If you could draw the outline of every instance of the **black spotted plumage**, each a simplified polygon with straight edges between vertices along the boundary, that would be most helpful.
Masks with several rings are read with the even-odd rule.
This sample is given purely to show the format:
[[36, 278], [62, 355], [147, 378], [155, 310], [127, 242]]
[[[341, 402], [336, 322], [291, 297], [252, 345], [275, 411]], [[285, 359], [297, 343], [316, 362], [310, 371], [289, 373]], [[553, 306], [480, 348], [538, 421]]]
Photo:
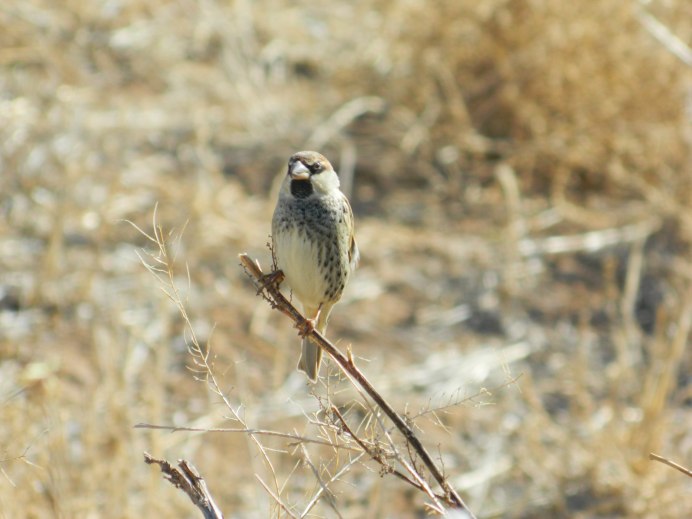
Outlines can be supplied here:
[[[327, 159], [315, 152], [301, 152], [292, 156], [289, 161], [287, 174], [282, 186], [272, 222], [272, 241], [278, 267], [283, 271], [287, 282], [294, 294], [303, 304], [305, 316], [316, 321], [316, 329], [324, 334], [332, 307], [340, 298], [359, 257], [354, 235], [353, 213], [347, 199], [339, 189], [338, 177]], [[303, 352], [299, 366], [311, 380], [316, 380], [321, 357], [321, 349], [306, 339], [303, 343]]]

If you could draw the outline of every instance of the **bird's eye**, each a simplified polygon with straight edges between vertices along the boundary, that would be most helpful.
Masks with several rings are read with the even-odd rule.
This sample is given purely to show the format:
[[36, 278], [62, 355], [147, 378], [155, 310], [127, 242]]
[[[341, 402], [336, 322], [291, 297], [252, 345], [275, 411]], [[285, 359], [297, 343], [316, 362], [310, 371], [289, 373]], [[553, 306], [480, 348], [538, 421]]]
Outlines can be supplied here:
[[317, 173], [321, 171], [323, 169], [321, 164], [318, 162], [316, 162], [309, 166], [310, 171], [313, 173]]

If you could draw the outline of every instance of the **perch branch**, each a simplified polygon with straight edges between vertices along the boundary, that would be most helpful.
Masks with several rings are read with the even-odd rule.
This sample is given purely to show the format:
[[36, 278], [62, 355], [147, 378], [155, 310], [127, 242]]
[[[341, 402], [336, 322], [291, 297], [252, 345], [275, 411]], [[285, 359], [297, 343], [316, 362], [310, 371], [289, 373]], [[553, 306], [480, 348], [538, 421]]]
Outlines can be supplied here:
[[[379, 393], [355, 364], [352, 358], [344, 355], [329, 341], [314, 329], [307, 336], [334, 360], [351, 380], [356, 382], [373, 400], [384, 412], [394, 424], [423, 462], [432, 476], [444, 492], [445, 500], [451, 507], [463, 509], [471, 518], [475, 518], [457, 492], [449, 483], [421, 442], [406, 422]], [[239, 258], [242, 266], [251, 278], [258, 291], [270, 304], [274, 308], [280, 311], [291, 319], [298, 329], [306, 329], [307, 320], [302, 315], [280, 291], [278, 280], [282, 277], [275, 273], [265, 275], [257, 261], [252, 259], [246, 254], [241, 254]]]

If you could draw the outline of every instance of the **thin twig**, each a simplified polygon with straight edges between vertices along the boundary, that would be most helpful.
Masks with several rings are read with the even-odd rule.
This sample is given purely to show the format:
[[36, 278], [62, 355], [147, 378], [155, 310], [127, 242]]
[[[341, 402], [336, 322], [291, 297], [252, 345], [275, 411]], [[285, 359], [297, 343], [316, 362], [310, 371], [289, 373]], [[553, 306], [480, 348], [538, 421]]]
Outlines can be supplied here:
[[640, 0], [640, 7], [637, 11], [637, 17], [640, 22], [654, 38], [658, 40], [666, 49], [688, 66], [692, 66], [692, 49], [680, 38], [674, 34], [672, 30], [646, 11], [642, 1]]
[[648, 459], [658, 461], [671, 467], [681, 472], [689, 477], [692, 477], [692, 470], [678, 464], [667, 458], [661, 456], [654, 453], [650, 453]]
[[[410, 420], [414, 421], [420, 417], [432, 414], [437, 418], [438, 425], [446, 428], [439, 420], [436, 414], [458, 406], [463, 403], [473, 401], [479, 397], [484, 396], [492, 396], [493, 392], [514, 385], [522, 377], [522, 373], [513, 377], [499, 385], [491, 388], [482, 388], [474, 394], [461, 398], [453, 398], [451, 396], [446, 404], [435, 407], [429, 407], [421, 410], [414, 415], [410, 416]], [[459, 395], [459, 390], [455, 393]], [[481, 404], [476, 404], [476, 406], [483, 405]]]
[[323, 445], [340, 449], [349, 450], [355, 452], [360, 452], [360, 449], [337, 444], [324, 440], [306, 437], [301, 435], [276, 431], [260, 429], [240, 428], [199, 428], [159, 425], [140, 423], [134, 426], [134, 428], [165, 430], [172, 432], [178, 432], [182, 431], [187, 432], [216, 433], [239, 433], [259, 435], [272, 436], [295, 440], [301, 443], [311, 443]]
[[[188, 350], [194, 361], [204, 375], [204, 379], [211, 390], [220, 397], [235, 419], [246, 429], [247, 425], [231, 403], [227, 395], [223, 392], [217, 379], [213, 367], [213, 358], [211, 358], [211, 345], [209, 341], [204, 348], [200, 343], [187, 311], [185, 304], [176, 284], [174, 270], [175, 256], [170, 257], [168, 243], [162, 227], [157, 223], [157, 205], [154, 209], [152, 220], [153, 235], [148, 234], [134, 224], [131, 224], [149, 240], [156, 244], [158, 248], [158, 255], [148, 253], [149, 262], [139, 254], [142, 263], [154, 276], [159, 282], [162, 290], [176, 307], [185, 324], [185, 330], [189, 337], [185, 339]], [[279, 486], [275, 469], [264, 447], [255, 434], [249, 433], [250, 438], [260, 452], [265, 463], [271, 473], [275, 488], [278, 490]], [[189, 269], [186, 269], [189, 281]]]
[[417, 489], [426, 493], [434, 500], [446, 500], [445, 496], [440, 495], [433, 493], [427, 485], [425, 486], [418, 482], [411, 479], [403, 473], [390, 465], [385, 456], [370, 447], [370, 446], [354, 433], [336, 406], [332, 406], [331, 411], [336, 415], [345, 431], [370, 457], [382, 466], [384, 471], [395, 476], [416, 488]]
[[[362, 451], [360, 454], [351, 460], [342, 467], [327, 483], [328, 485], [337, 480], [344, 474], [356, 463], [365, 455]], [[323, 491], [322, 486], [315, 495], [307, 505], [301, 516], [302, 517], [306, 516], [322, 495]]]
[[336, 499], [334, 495], [327, 486], [332, 480], [328, 482], [323, 481], [320, 472], [311, 460], [309, 454], [305, 445], [301, 444], [300, 447], [302, 451], [304, 463], [308, 465], [320, 486], [320, 489], [315, 496], [311, 499], [301, 517], [305, 516], [318, 500], [323, 493], [326, 497], [326, 501], [339, 518], [343, 519], [336, 506]]
[[[355, 382], [366, 392], [391, 420], [423, 462], [432, 476], [444, 491], [445, 499], [452, 507], [459, 508], [466, 510], [470, 517], [474, 517], [458, 493], [449, 483], [421, 442], [406, 422], [379, 393], [355, 364], [352, 357], [348, 357], [343, 354], [329, 341], [323, 337], [320, 333], [313, 329], [307, 336], [333, 359], [350, 379]], [[265, 299], [269, 300], [273, 307], [285, 314], [293, 321], [298, 329], [306, 329], [307, 320], [286, 298], [281, 292], [277, 283], [271, 282], [266, 283], [267, 278], [256, 260], [254, 261], [246, 254], [242, 254], [238, 257], [244, 269], [254, 279], [254, 283]]]
[[273, 492], [269, 487], [262, 479], [259, 475], [255, 474], [256, 478], [265, 490], [276, 502], [289, 516], [295, 519], [299, 518], [289, 510], [288, 505], [285, 504], [276, 493]]

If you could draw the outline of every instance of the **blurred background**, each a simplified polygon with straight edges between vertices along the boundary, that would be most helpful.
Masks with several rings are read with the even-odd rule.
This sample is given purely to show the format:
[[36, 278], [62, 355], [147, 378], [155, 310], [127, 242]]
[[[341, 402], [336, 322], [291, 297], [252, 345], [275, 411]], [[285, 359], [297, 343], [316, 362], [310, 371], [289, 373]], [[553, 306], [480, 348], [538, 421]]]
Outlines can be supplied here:
[[[272, 470], [246, 435], [177, 433], [132, 428], [137, 423], [203, 427], [239, 427], [229, 411], [194, 371], [181, 314], [138, 258], [156, 247], [129, 222], [151, 234], [154, 211], [175, 256], [174, 277], [198, 338], [211, 347], [218, 383], [247, 426], [317, 436], [324, 432], [314, 420], [324, 394], [345, 405], [361, 398], [334, 375], [312, 390], [295, 370], [300, 342], [289, 322], [262, 302], [238, 265], [237, 254], [247, 251], [269, 269], [268, 239], [277, 186], [289, 156], [300, 149], [318, 149], [334, 163], [353, 205], [362, 262], [332, 318], [328, 335], [343, 349], [350, 345], [362, 369], [399, 410], [406, 411], [452, 482], [479, 517], [690, 517], [691, 478], [647, 458], [651, 451], [692, 466], [692, 357], [689, 350], [692, 315], [692, 50], [692, 3], [684, 0], [557, 2], [542, 0], [445, 1], [129, 0], [4, 0], [0, 6], [0, 517], [198, 517], [198, 511], [141, 458], [144, 451], [169, 459], [188, 458], [201, 471], [227, 517], [287, 517], [255, 478], [266, 480], [297, 516], [320, 487], [305, 454], [327, 480], [348, 463], [348, 454], [310, 444], [305, 452], [281, 438], [265, 438]], [[425, 498], [362, 459], [332, 483], [333, 501], [323, 499], [310, 511], [316, 517], [422, 517]]]

